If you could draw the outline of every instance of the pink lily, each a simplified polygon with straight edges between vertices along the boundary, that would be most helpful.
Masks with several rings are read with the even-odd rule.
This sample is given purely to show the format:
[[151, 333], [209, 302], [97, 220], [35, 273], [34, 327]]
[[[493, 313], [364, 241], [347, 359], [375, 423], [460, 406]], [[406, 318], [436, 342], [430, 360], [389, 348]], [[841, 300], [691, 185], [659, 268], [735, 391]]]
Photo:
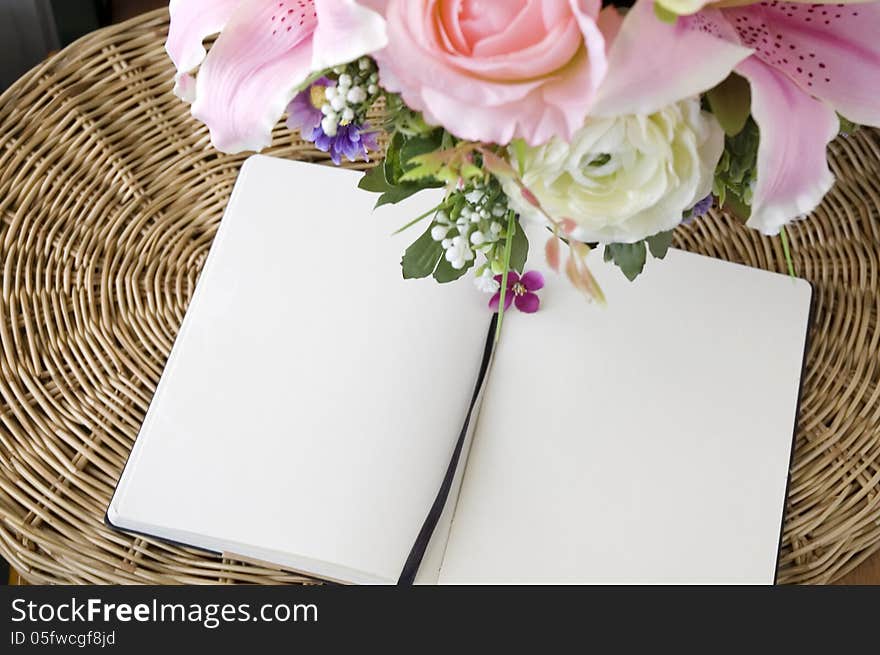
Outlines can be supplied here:
[[[672, 13], [683, 16], [692, 14], [708, 6], [712, 6], [717, 8], [749, 5], [755, 3], [755, 0], [657, 0], [657, 3]], [[842, 4], [859, 4], [875, 1], [873, 0], [842, 0]], [[791, 0], [794, 2], [799, 2], [805, 4], [814, 4], [813, 0]]]
[[[692, 59], [712, 59], [733, 43], [749, 48], [753, 54], [733, 69], [751, 83], [752, 115], [760, 130], [756, 180], [748, 225], [768, 235], [777, 234], [784, 225], [813, 211], [834, 182], [826, 160], [827, 145], [839, 131], [836, 112], [857, 123], [880, 128], [880, 1], [857, 4], [812, 4], [770, 1], [745, 5], [706, 9], [677, 21], [677, 28], [708, 34], [714, 38], [689, 54]], [[658, 81], [656, 88], [642, 87], [642, 94], [662, 96], [664, 90]], [[666, 71], [667, 78], [678, 75], [679, 66]], [[676, 47], [672, 41], [663, 47]]]
[[[351, 61], [385, 46], [387, 42], [384, 20], [381, 15], [353, 0], [170, 0], [171, 23], [166, 48], [177, 69], [175, 93], [192, 103], [192, 114], [208, 126], [213, 144], [219, 150], [231, 153], [262, 149], [270, 144], [272, 129], [297, 91], [313, 74], [330, 67]], [[220, 35], [208, 54], [202, 43], [205, 38], [220, 31]], [[197, 78], [191, 74], [200, 65]]]

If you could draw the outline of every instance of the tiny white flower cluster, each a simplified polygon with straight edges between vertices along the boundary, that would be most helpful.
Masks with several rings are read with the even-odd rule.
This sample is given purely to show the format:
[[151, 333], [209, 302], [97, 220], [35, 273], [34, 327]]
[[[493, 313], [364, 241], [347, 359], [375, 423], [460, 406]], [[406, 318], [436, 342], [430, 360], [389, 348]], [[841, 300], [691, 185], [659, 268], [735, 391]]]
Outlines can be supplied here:
[[478, 290], [482, 292], [492, 294], [498, 291], [500, 287], [500, 283], [496, 281], [492, 271], [489, 267], [484, 267], [482, 273], [479, 275], [475, 276], [474, 282]]
[[332, 137], [336, 135], [339, 127], [363, 119], [379, 92], [377, 71], [374, 63], [369, 57], [364, 57], [354, 64], [338, 67], [333, 70], [338, 76], [335, 87], [327, 87], [324, 92], [326, 101], [320, 108], [323, 116], [320, 126], [326, 135]]
[[476, 183], [470, 189], [463, 192], [464, 203], [454, 220], [445, 210], [438, 211], [430, 234], [434, 240], [440, 242], [445, 252], [445, 258], [455, 269], [459, 270], [475, 259], [475, 251], [487, 254], [492, 250], [501, 237], [503, 226], [502, 220], [507, 212], [506, 196], [502, 193], [490, 193], [490, 189], [482, 183]]

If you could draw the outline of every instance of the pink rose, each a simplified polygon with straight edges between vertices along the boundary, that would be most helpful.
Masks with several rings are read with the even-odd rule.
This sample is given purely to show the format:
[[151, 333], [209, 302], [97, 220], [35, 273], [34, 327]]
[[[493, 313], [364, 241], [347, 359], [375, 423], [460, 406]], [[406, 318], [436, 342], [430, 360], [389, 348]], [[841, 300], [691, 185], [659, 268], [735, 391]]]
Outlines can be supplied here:
[[421, 111], [429, 122], [441, 125], [459, 138], [505, 144], [518, 137], [536, 146], [556, 136], [568, 139], [582, 124], [606, 70], [605, 40], [597, 25], [601, 0], [388, 0], [385, 8], [389, 45], [375, 56], [380, 68], [381, 81], [387, 90], [400, 93], [409, 107]]

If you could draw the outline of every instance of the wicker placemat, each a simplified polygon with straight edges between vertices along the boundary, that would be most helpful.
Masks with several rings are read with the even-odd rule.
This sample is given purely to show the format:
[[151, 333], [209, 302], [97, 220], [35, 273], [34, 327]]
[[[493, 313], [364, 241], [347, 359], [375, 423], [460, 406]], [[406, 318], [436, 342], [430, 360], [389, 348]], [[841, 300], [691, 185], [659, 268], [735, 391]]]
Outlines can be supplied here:
[[[3, 267], [0, 318], [0, 551], [30, 582], [97, 583], [299, 582], [297, 575], [110, 531], [102, 522], [106, 505], [147, 407], [244, 156], [225, 156], [212, 149], [205, 129], [189, 117], [188, 108], [171, 94], [172, 69], [163, 49], [168, 17], [162, 10], [88, 36], [31, 71], [0, 98], [0, 261]], [[880, 132], [865, 129], [832, 145], [832, 168], [840, 181], [813, 218], [790, 229], [796, 270], [817, 285], [816, 319], [808, 365], [784, 537], [780, 582], [825, 582], [841, 576], [880, 547], [880, 390], [878, 252], [880, 241]], [[677, 246], [777, 271], [786, 270], [780, 245], [716, 213], [677, 232]], [[271, 154], [314, 161], [327, 159], [279, 126]], [[296, 199], [291, 197], [291, 220], [296, 220]], [[309, 462], [292, 463], [290, 475]]]

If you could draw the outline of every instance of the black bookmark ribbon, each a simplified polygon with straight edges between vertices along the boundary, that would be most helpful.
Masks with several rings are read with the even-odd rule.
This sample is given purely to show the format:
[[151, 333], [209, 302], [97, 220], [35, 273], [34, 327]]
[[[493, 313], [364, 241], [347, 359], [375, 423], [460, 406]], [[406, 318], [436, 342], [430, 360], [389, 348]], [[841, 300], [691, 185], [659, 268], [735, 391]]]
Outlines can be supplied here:
[[481, 363], [470, 405], [445, 475], [437, 495], [412, 547], [405, 563], [398, 581], [398, 585], [412, 585], [434, 531], [445, 507], [457, 469], [472, 417], [479, 394], [484, 382], [494, 346], [494, 338], [498, 318], [496, 313], [492, 318], [485, 344]]

